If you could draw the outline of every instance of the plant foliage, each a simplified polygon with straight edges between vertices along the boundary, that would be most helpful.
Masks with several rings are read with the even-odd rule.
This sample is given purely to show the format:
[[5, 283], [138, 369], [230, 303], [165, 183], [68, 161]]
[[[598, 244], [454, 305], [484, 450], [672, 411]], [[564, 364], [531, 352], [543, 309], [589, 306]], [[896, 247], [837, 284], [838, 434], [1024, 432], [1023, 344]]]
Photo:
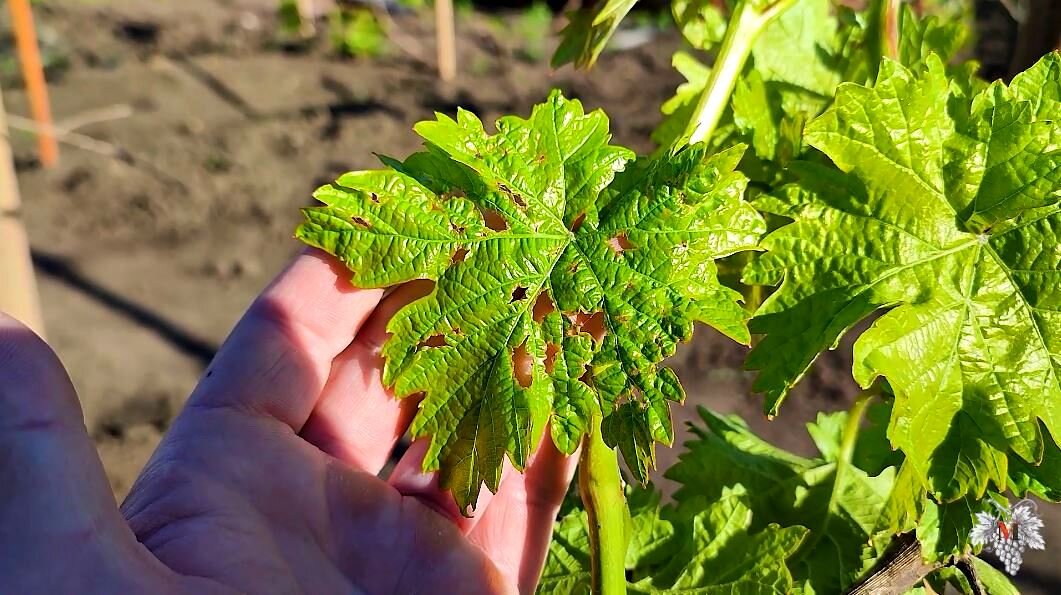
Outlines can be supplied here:
[[[684, 399], [675, 373], [659, 364], [691, 335], [693, 322], [707, 323], [736, 340], [749, 342], [740, 294], [719, 284], [713, 259], [755, 246], [765, 226], [759, 214], [741, 198], [746, 179], [733, 171], [744, 150], [739, 147], [710, 156], [703, 147], [693, 147], [657, 160], [633, 161], [629, 150], [609, 145], [608, 121], [602, 112], [584, 113], [581, 104], [555, 93], [528, 118], [502, 117], [496, 135], [487, 134], [476, 116], [461, 110], [456, 120], [444, 116], [415, 126], [428, 148], [404, 161], [384, 160], [392, 169], [350, 173], [315, 193], [326, 206], [308, 209], [297, 237], [335, 255], [353, 271], [353, 283], [360, 287], [384, 287], [419, 278], [438, 282], [432, 294], [400, 310], [390, 324], [384, 380], [400, 396], [425, 394], [412, 427], [414, 437], [432, 436], [424, 470], [442, 469], [442, 485], [452, 490], [462, 508], [474, 504], [483, 483], [496, 491], [505, 455], [521, 469], [548, 422], [556, 446], [566, 454], [575, 451], [593, 410], [603, 410], [605, 440], [617, 446], [642, 480], [653, 465], [653, 441], [673, 441], [669, 404]], [[596, 341], [572, 319], [578, 314], [599, 316], [606, 333]], [[513, 360], [528, 355], [533, 365], [529, 380], [517, 378]], [[557, 314], [540, 316], [542, 302], [556, 307]]]
[[[732, 0], [727, 12], [710, 0], [676, 0], [672, 5], [675, 22], [693, 49], [721, 54], [711, 67], [691, 52], [676, 53], [673, 63], [687, 80], [664, 105], [656, 155], [642, 159], [611, 143], [607, 117], [555, 92], [526, 118], [501, 117], [493, 135], [467, 110], [415, 125], [426, 149], [403, 160], [382, 158], [386, 169], [348, 173], [315, 193], [324, 206], [306, 209], [297, 237], [341, 259], [359, 288], [391, 287], [419, 278], [435, 282], [432, 293], [402, 308], [390, 322], [383, 381], [401, 398], [422, 395], [411, 434], [430, 439], [423, 469], [437, 471], [464, 511], [473, 507], [483, 486], [496, 491], [505, 459], [521, 470], [544, 435], [568, 455], [586, 441], [609, 462], [619, 450], [633, 479], [645, 485], [655, 464], [654, 444], [674, 441], [669, 404], [685, 397], [676, 375], [663, 363], [701, 322], [742, 344], [757, 343], [746, 358], [771, 417], [817, 357], [857, 325], [865, 329], [854, 343], [854, 379], [866, 389], [849, 412], [822, 414], [807, 429], [818, 454], [798, 457], [758, 438], [741, 419], [700, 410], [703, 424], [666, 477], [680, 485], [667, 504], [651, 486], [627, 488], [629, 544], [601, 543], [599, 525], [623, 520], [622, 511], [568, 507], [559, 521], [539, 590], [549, 593], [582, 593], [600, 588], [598, 547], [626, 550], [625, 570], [609, 556], [611, 587], [636, 593], [841, 593], [878, 570], [898, 542], [915, 542], [925, 562], [924, 574], [904, 587], [920, 593], [949, 584], [966, 594], [978, 590], [957, 567], [971, 565], [990, 594], [1016, 592], [1006, 578], [979, 559], [970, 535], [977, 515], [1006, 505], [1005, 492], [1061, 500], [1061, 168], [1061, 54], [1052, 53], [1008, 84], [977, 79], [975, 62], [955, 62], [968, 34], [961, 23], [918, 18], [909, 6], [884, 18], [885, 1], [866, 13], [836, 7], [828, 0]], [[573, 14], [553, 63], [593, 64], [635, 0], [609, 0]], [[687, 146], [690, 119], [710, 132], [706, 141]], [[612, 487], [588, 480], [583, 488], [622, 493], [610, 461]], [[757, 28], [757, 33], [731, 53], [735, 33]], [[719, 280], [718, 259], [741, 274]]]

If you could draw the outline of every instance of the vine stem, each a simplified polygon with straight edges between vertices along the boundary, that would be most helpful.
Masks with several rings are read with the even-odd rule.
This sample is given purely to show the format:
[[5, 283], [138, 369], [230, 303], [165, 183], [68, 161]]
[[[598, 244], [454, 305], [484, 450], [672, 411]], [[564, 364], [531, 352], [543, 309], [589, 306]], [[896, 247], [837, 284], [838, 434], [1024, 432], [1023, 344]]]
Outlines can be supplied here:
[[709, 138], [713, 134], [724, 111], [730, 100], [737, 78], [743, 69], [755, 41], [766, 26], [786, 10], [795, 4], [797, 0], [778, 0], [763, 8], [755, 8], [750, 1], [739, 2], [734, 9], [717, 57], [704, 91], [686, 130], [689, 144], [694, 144]]
[[590, 420], [590, 428], [583, 440], [579, 466], [579, 489], [584, 507], [588, 514], [588, 525], [592, 565], [592, 591], [594, 595], [622, 595], [626, 593], [625, 561], [627, 548], [627, 507], [624, 495], [616, 451], [604, 442], [601, 429], [602, 414], [596, 410]]
[[847, 591], [847, 595], [900, 595], [909, 591], [928, 574], [941, 565], [927, 563], [923, 559], [920, 543], [912, 532], [896, 536], [889, 550], [871, 573], [864, 579]]
[[876, 33], [871, 36], [869, 46], [871, 63], [877, 70], [883, 57], [899, 60], [900, 22], [902, 0], [874, 0], [869, 9], [870, 30]]

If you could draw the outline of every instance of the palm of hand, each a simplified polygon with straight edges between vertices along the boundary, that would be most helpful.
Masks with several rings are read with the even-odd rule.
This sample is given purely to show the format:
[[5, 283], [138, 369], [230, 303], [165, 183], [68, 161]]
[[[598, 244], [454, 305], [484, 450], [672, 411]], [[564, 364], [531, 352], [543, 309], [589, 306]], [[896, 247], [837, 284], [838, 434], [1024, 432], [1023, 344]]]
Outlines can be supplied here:
[[[377, 305], [381, 292], [350, 291], [324, 256], [304, 255], [265, 292], [229, 338], [118, 512], [80, 416], [69, 380], [46, 346], [10, 321], [0, 320], [0, 453], [0, 546], [13, 555], [0, 557], [2, 592], [379, 593], [456, 592], [460, 593], [532, 592], [547, 548], [552, 522], [570, 477], [573, 462], [544, 447], [523, 475], [507, 472], [497, 495], [483, 494], [475, 519], [462, 518], [432, 477], [419, 473], [423, 444], [413, 444], [386, 481], [377, 476], [410, 419], [416, 403], [395, 401], [380, 384], [378, 351], [389, 315], [419, 291], [406, 287]], [[73, 556], [58, 569], [53, 562], [62, 551]]]

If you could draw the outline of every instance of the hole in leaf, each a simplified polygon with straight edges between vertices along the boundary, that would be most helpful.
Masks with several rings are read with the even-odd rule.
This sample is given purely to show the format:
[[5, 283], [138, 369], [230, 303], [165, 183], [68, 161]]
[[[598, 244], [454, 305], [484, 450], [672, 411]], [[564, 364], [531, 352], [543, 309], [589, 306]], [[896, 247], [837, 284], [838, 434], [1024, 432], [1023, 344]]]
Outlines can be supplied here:
[[520, 286], [516, 286], [512, 292], [510, 302], [523, 301], [527, 296], [527, 288]]
[[578, 214], [572, 222], [570, 228], [571, 232], [576, 232], [580, 229], [584, 222], [587, 214], [584, 212]]
[[371, 226], [366, 220], [359, 216], [354, 216], [350, 218], [352, 222], [357, 225], [364, 228], [371, 228]]
[[548, 374], [552, 375], [555, 368], [555, 359], [560, 347], [553, 343], [547, 343], [544, 364], [545, 369]]
[[597, 343], [603, 339], [605, 332], [605, 318], [603, 312], [597, 312], [592, 314], [578, 313], [572, 320], [575, 326], [575, 331], [589, 334]]
[[451, 257], [451, 262], [455, 264], [459, 263], [464, 261], [469, 251], [465, 248], [458, 247], [455, 251]]
[[442, 200], [448, 200], [457, 197], [463, 198], [467, 196], [462, 189], [455, 187], [446, 191], [439, 195]]
[[488, 228], [496, 232], [504, 231], [508, 229], [508, 226], [506, 221], [502, 214], [495, 210], [484, 207], [479, 207], [484, 223]]
[[588, 386], [593, 387], [593, 373], [590, 364], [586, 363], [584, 367], [584, 373], [580, 376], [579, 381]]
[[608, 245], [616, 255], [621, 255], [624, 251], [636, 248], [628, 239], [625, 234], [620, 234], [608, 240]]
[[446, 345], [445, 335], [441, 334], [436, 334], [422, 341], [418, 345], [418, 349], [427, 348], [441, 347]]
[[537, 296], [532, 312], [532, 317], [535, 322], [541, 323], [548, 314], [556, 310], [556, 308], [547, 292], [542, 292]]
[[514, 376], [517, 382], [522, 388], [526, 389], [530, 387], [532, 379], [532, 361], [526, 349], [526, 340], [512, 352], [512, 364]]

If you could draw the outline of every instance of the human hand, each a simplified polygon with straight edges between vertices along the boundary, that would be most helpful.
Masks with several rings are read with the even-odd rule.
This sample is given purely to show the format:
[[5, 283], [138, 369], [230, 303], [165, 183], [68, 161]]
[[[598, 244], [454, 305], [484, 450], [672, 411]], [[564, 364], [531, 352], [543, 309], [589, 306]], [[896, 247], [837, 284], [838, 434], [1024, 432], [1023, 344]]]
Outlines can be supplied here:
[[385, 325], [395, 310], [424, 292], [422, 286], [408, 285], [381, 300], [382, 292], [351, 289], [346, 271], [320, 252], [303, 253], [256, 301], [230, 335], [118, 511], [67, 374], [47, 345], [19, 324], [0, 315], [0, 593], [312, 593], [532, 593], [546, 553], [554, 519], [576, 463], [560, 455], [546, 438], [523, 475], [507, 469], [496, 496], [484, 491], [473, 519], [462, 517], [435, 477], [419, 473], [425, 444], [415, 442], [386, 481], [376, 477], [416, 411], [414, 399], [395, 400], [381, 384], [379, 348], [386, 337]]

